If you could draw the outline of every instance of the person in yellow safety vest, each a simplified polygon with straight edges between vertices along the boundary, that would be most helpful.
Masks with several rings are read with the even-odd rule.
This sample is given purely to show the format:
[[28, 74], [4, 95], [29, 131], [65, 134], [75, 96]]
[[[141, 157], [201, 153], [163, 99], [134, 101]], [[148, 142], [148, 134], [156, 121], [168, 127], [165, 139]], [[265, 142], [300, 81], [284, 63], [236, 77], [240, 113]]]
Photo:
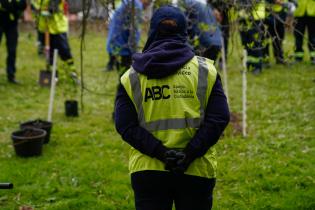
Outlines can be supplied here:
[[216, 70], [212, 61], [203, 57], [196, 56], [187, 42], [187, 24], [185, 16], [178, 8], [171, 6], [163, 6], [155, 11], [151, 20], [148, 38], [142, 53], [134, 53], [132, 66], [121, 78], [121, 84], [116, 98], [115, 109], [115, 122], [117, 131], [130, 146], [129, 168], [131, 175], [131, 182], [135, 197], [135, 205], [137, 210], [151, 210], [155, 209], [171, 210], [174, 203], [177, 210], [207, 210], [212, 208], [212, 194], [215, 182], [217, 164], [213, 145], [215, 145], [229, 121], [229, 110], [219, 75]]
[[71, 72], [75, 72], [74, 62], [73, 59], [68, 41], [67, 33], [69, 28], [68, 23], [68, 19], [64, 13], [64, 8], [65, 0], [32, 0], [32, 4], [38, 15], [37, 16], [37, 21], [36, 19], [38, 31], [43, 34], [48, 31], [49, 35], [50, 55], [49, 61], [51, 66], [53, 63], [53, 55], [54, 49], [57, 49], [60, 57], [66, 64], [66, 68]]
[[263, 48], [264, 30], [265, 8], [265, 2], [260, 0], [256, 1], [246, 0], [241, 0], [237, 6], [239, 6], [238, 11], [239, 9], [240, 25], [240, 31], [242, 44], [247, 52], [247, 69], [255, 75], [260, 74], [262, 70]]
[[265, 41], [267, 42], [265, 46], [263, 52], [264, 61], [264, 66], [270, 66], [269, 51], [269, 45], [268, 38], [270, 38], [272, 43], [273, 51], [275, 58], [277, 64], [285, 64], [287, 63], [284, 58], [284, 55], [282, 43], [284, 39], [285, 33], [285, 25], [287, 16], [292, 16], [295, 9], [296, 2], [291, 0], [287, 1], [288, 0], [267, 0], [267, 7], [266, 9], [268, 14], [265, 20], [265, 25], [267, 33]]
[[6, 64], [7, 78], [8, 82], [14, 84], [18, 84], [18, 83], [15, 77], [16, 69], [16, 53], [18, 42], [18, 20], [23, 11], [26, 7], [26, 0], [0, 0], [0, 42], [1, 44], [2, 35], [4, 34], [6, 38], [7, 55]]
[[309, 52], [312, 64], [315, 65], [315, 1], [313, 0], [298, 0], [298, 5], [296, 10], [294, 14], [296, 21], [295, 30], [294, 28], [295, 44], [295, 61], [300, 62], [304, 59], [303, 41], [306, 28], [307, 28], [308, 32], [308, 39], [306, 39], [308, 44]]

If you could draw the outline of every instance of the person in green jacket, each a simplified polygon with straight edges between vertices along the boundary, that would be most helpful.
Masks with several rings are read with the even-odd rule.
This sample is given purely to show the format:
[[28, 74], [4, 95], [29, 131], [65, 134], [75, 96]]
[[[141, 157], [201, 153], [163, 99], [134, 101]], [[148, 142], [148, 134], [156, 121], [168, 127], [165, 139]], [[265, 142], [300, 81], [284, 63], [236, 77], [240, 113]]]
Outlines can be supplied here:
[[65, 62], [67, 70], [70, 72], [75, 72], [74, 62], [70, 47], [68, 41], [67, 33], [69, 29], [68, 21], [67, 17], [64, 13], [64, 8], [65, 0], [32, 0], [32, 7], [36, 10], [37, 16], [37, 27], [39, 32], [44, 34], [48, 32], [49, 33], [50, 57], [49, 61], [51, 66], [53, 63], [53, 53], [54, 49], [58, 49], [58, 53], [61, 59]]
[[297, 8], [294, 14], [296, 20], [295, 31], [294, 29], [295, 43], [295, 59], [298, 63], [302, 61], [304, 57], [303, 43], [304, 35], [307, 27], [308, 33], [308, 44], [309, 52], [312, 64], [315, 65], [315, 1], [313, 0], [299, 0]]

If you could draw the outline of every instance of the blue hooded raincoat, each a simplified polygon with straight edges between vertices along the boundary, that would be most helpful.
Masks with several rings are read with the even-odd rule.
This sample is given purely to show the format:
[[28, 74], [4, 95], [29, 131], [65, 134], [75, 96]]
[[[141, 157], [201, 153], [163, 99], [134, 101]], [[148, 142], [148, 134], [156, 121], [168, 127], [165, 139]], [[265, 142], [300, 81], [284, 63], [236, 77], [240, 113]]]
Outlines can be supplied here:
[[[130, 47], [130, 37], [131, 15], [131, 0], [123, 0], [120, 6], [116, 9], [110, 22], [109, 27], [107, 41], [107, 49], [108, 53], [114, 55], [127, 56], [132, 54]], [[135, 12], [136, 16], [135, 19], [135, 31], [136, 29], [135, 38], [136, 44], [138, 44], [140, 39], [140, 34], [139, 25], [141, 21], [141, 15], [143, 8], [141, 1], [135, 0]]]

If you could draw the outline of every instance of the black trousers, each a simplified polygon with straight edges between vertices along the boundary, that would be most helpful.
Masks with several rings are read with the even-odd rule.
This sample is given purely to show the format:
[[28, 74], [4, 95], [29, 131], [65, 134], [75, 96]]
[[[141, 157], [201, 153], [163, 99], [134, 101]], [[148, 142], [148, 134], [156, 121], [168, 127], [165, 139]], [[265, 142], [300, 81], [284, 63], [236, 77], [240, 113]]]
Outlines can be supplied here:
[[38, 29], [37, 32], [37, 39], [38, 53], [39, 55], [43, 55], [44, 54], [45, 46], [45, 35], [44, 33], [39, 31]]
[[[285, 34], [285, 27], [284, 23], [285, 21], [286, 15], [287, 14], [284, 12], [273, 14], [276, 16], [271, 15], [267, 17], [265, 22], [266, 24], [267, 30], [267, 34], [266, 38], [271, 38], [272, 45], [273, 49], [273, 53], [275, 57], [277, 63], [282, 62], [283, 62], [284, 58], [283, 53], [283, 42]], [[267, 45], [264, 48], [264, 57], [269, 57], [269, 44], [265, 44]]]
[[249, 21], [242, 19], [240, 22], [241, 29], [240, 32], [242, 44], [246, 50], [247, 52], [247, 67], [249, 71], [257, 69], [261, 70], [262, 68], [263, 46], [263, 34], [264, 30], [262, 25], [263, 25], [262, 21], [257, 21], [251, 22], [249, 25]]
[[302, 60], [304, 55], [303, 45], [303, 41], [306, 28], [307, 28], [308, 32], [308, 48], [309, 48], [312, 59], [315, 59], [315, 17], [305, 16], [301, 17], [296, 17], [297, 22], [295, 26], [294, 34], [295, 38], [295, 55], [296, 60]]
[[6, 63], [6, 67], [7, 75], [8, 79], [13, 79], [15, 78], [16, 66], [16, 55], [18, 40], [18, 34], [17, 23], [13, 22], [12, 24], [8, 23], [0, 23], [0, 44], [2, 39], [3, 34], [5, 35], [6, 39], [7, 56]]
[[173, 203], [175, 204], [176, 210], [210, 210], [212, 207], [212, 196], [215, 183], [215, 179], [211, 179], [187, 175], [177, 175], [169, 172], [157, 171], [142, 171], [131, 174], [131, 181], [133, 190], [134, 190], [136, 210], [172, 210]]
[[68, 61], [73, 59], [68, 41], [67, 34], [65, 33], [61, 33], [63, 34], [50, 34], [50, 65], [54, 64], [53, 63], [53, 55], [54, 49], [58, 49], [58, 54], [63, 61]]

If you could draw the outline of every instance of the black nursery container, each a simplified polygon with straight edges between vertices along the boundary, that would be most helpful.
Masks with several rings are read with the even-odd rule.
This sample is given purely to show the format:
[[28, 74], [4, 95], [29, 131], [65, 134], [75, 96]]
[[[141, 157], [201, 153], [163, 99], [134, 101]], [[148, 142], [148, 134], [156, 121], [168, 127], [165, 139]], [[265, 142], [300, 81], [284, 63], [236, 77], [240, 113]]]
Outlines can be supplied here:
[[39, 156], [42, 154], [42, 147], [44, 139], [46, 135], [46, 131], [42, 129], [32, 128], [27, 128], [13, 132], [11, 136], [13, 143], [14, 148], [17, 155], [22, 157], [26, 157]]
[[46, 131], [46, 135], [43, 143], [46, 144], [50, 141], [50, 135], [52, 127], [52, 122], [46, 121], [39, 119], [36, 120], [28, 121], [20, 124], [20, 127], [21, 129], [28, 128], [28, 127], [42, 129]]
[[77, 117], [79, 115], [78, 112], [78, 102], [75, 100], [66, 100], [65, 103], [65, 115], [69, 117]]

